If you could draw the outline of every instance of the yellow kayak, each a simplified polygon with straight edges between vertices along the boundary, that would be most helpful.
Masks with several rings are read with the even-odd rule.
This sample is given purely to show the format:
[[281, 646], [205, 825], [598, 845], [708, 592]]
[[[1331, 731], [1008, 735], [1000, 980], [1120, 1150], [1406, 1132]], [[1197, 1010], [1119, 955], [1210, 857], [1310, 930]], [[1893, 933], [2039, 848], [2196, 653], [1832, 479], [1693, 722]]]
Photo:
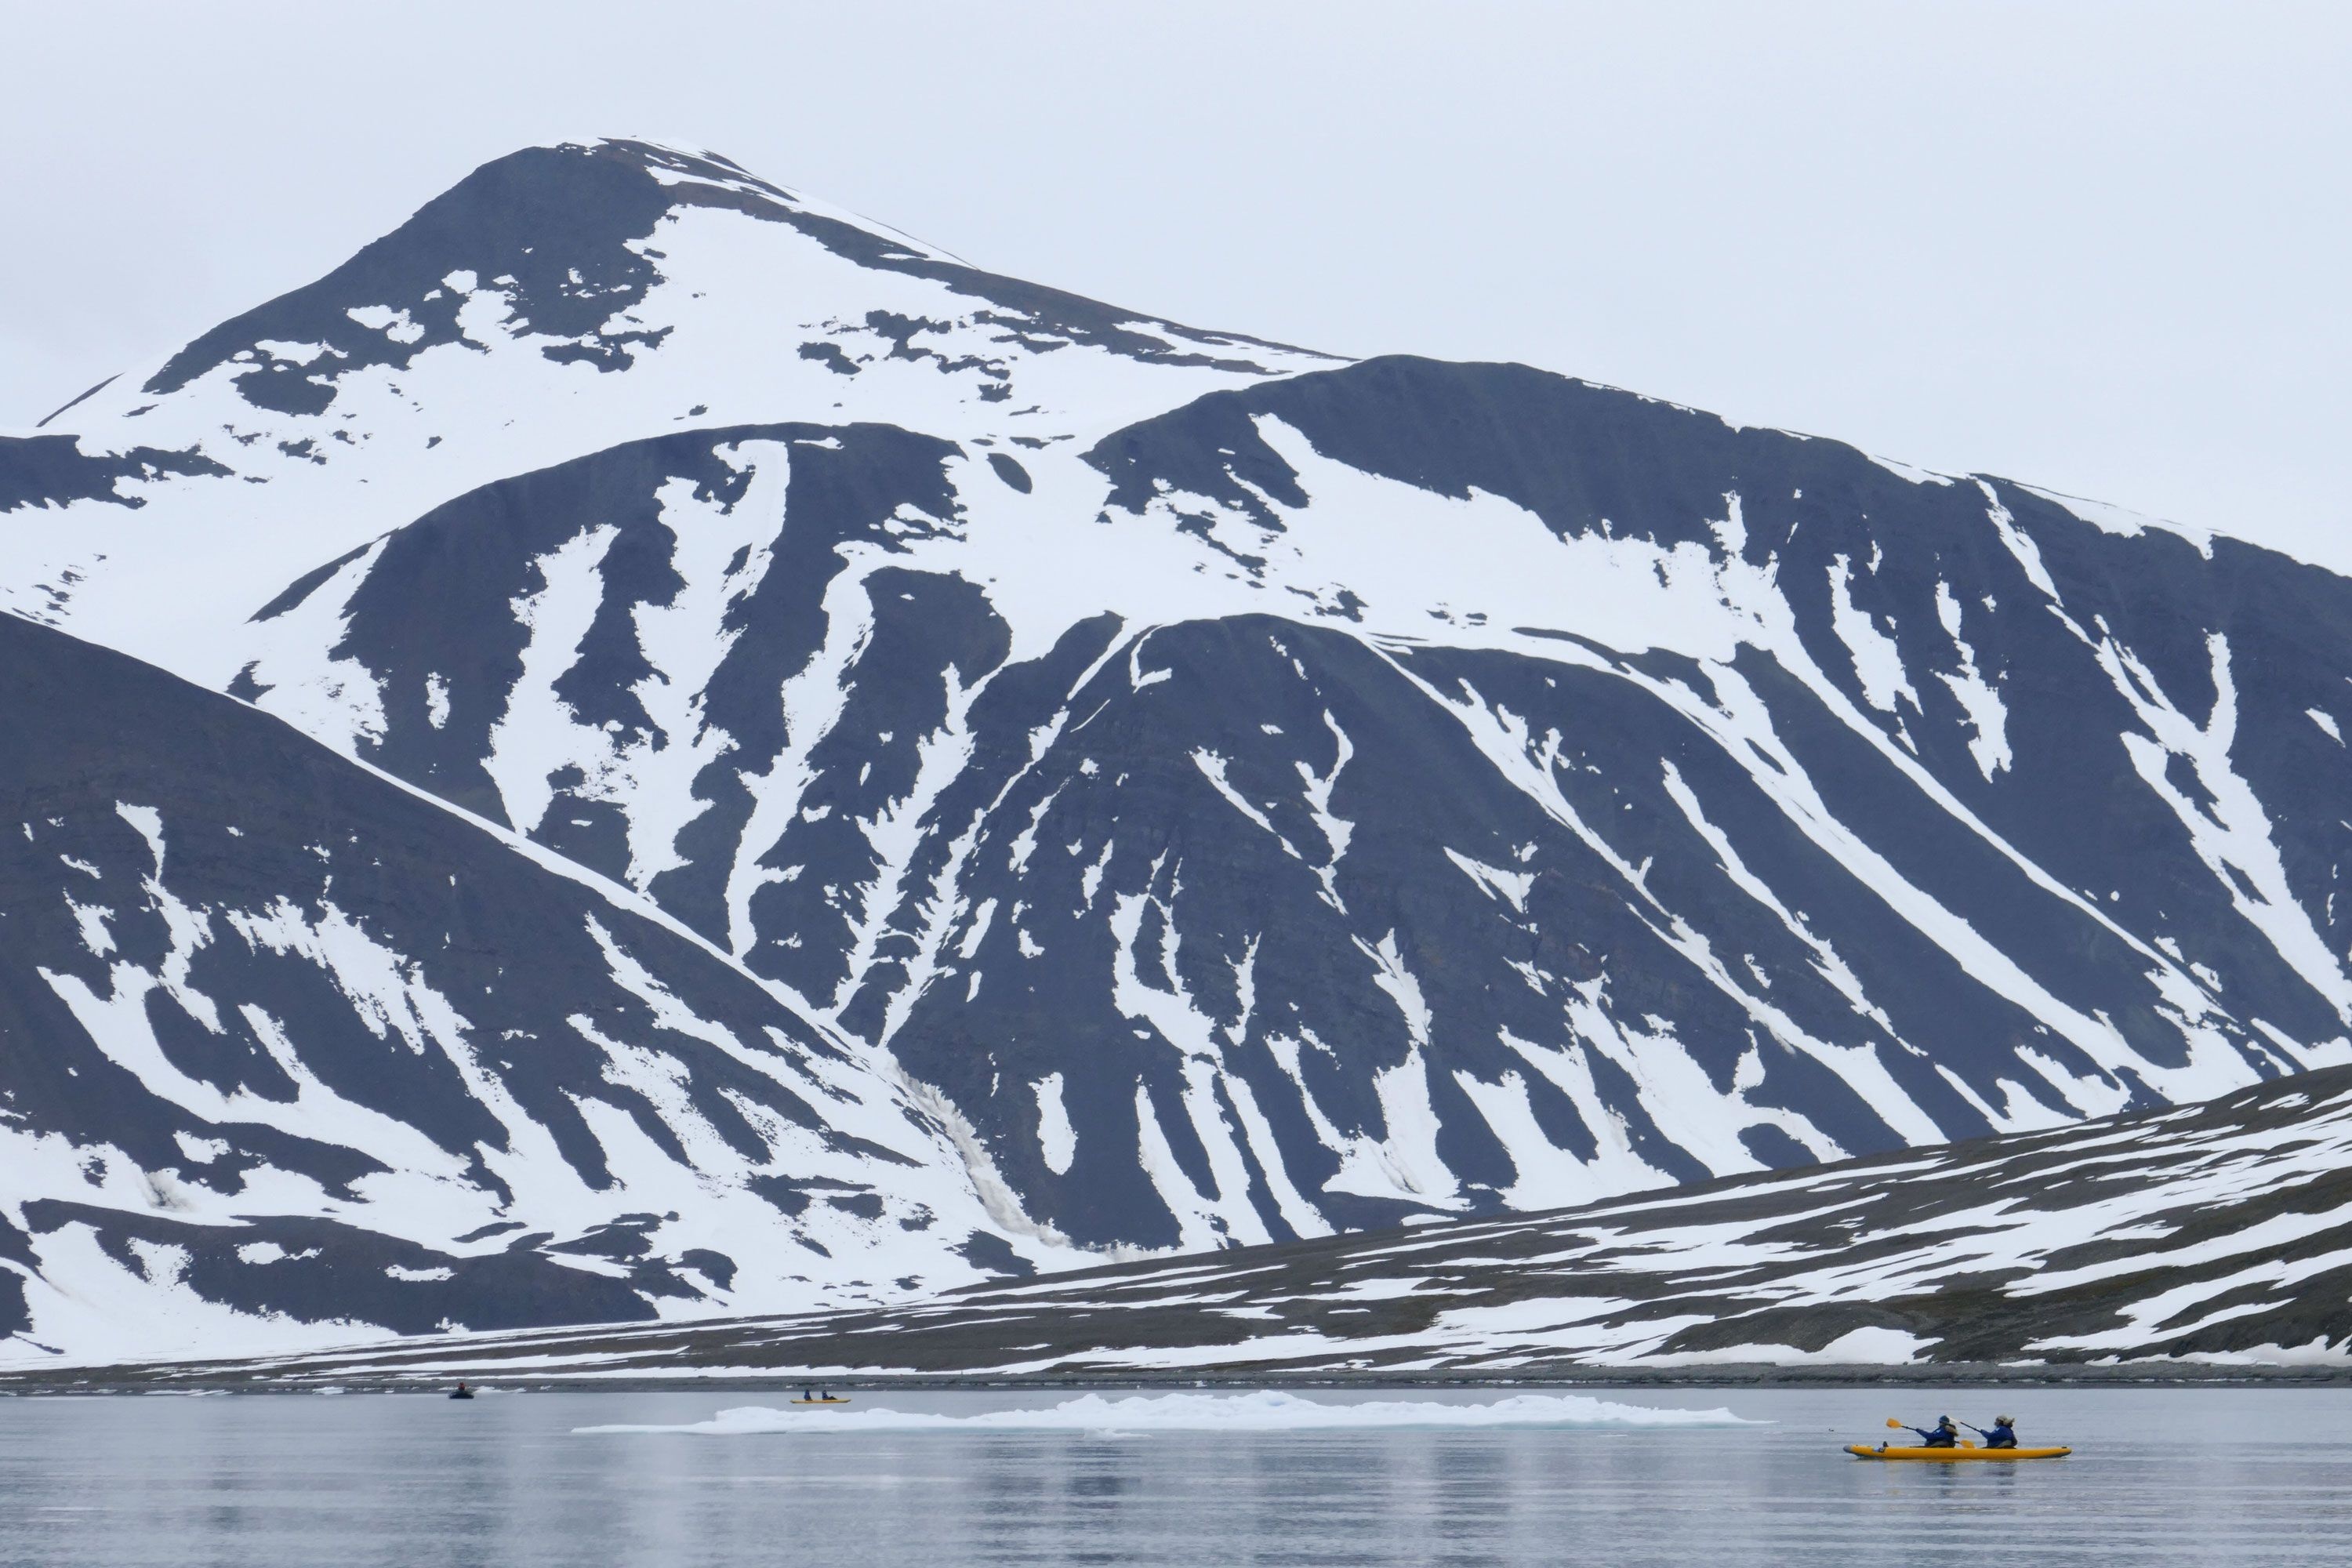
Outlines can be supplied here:
[[1846, 1450], [1859, 1458], [1874, 1460], [1940, 1462], [2005, 1461], [2063, 1458], [2073, 1451], [2066, 1447], [1994, 1448], [1976, 1447], [1868, 1447], [1852, 1444]]

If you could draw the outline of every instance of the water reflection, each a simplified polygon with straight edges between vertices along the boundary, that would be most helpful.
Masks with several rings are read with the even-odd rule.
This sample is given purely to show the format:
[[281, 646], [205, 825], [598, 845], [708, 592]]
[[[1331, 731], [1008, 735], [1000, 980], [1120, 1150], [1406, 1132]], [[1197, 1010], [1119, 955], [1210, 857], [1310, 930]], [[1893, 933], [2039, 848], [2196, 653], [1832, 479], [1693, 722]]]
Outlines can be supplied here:
[[[608, 1422], [694, 1420], [740, 1396], [593, 1394], [488, 1397], [466, 1405], [419, 1396], [0, 1401], [0, 1568], [447, 1564], [452, 1568], [587, 1568], [599, 1564], [1367, 1563], [1847, 1564], [1861, 1560], [2029, 1555], [2040, 1568], [2082, 1563], [2341, 1563], [2352, 1510], [2338, 1484], [2352, 1454], [2352, 1390], [2092, 1390], [2005, 1394], [2035, 1439], [2075, 1441], [2077, 1458], [2019, 1468], [1860, 1464], [1836, 1451], [1876, 1425], [1885, 1391], [1644, 1393], [1633, 1402], [1731, 1407], [1771, 1428], [1613, 1431], [1427, 1430], [1097, 1436], [1066, 1433], [881, 1433], [824, 1436], [573, 1436], [572, 1427]], [[967, 1411], [1017, 1402], [986, 1395], [890, 1395], [896, 1407]], [[1904, 1404], [1965, 1406], [1972, 1394], [1904, 1394]]]

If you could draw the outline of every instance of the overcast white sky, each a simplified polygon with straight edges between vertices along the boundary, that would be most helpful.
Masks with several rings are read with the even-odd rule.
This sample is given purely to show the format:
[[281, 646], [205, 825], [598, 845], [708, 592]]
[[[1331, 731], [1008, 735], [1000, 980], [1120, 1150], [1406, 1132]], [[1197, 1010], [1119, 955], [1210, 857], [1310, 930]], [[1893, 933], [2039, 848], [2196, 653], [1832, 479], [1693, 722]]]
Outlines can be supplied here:
[[480, 162], [530, 142], [632, 133], [719, 151], [762, 175], [877, 217], [988, 267], [1181, 321], [1349, 353], [1515, 359], [1949, 470], [1986, 470], [2278, 543], [2351, 570], [2352, 5], [2012, 4], [854, 5], [142, 4], [0, 0], [0, 425], [26, 426], [110, 373], [327, 269]]

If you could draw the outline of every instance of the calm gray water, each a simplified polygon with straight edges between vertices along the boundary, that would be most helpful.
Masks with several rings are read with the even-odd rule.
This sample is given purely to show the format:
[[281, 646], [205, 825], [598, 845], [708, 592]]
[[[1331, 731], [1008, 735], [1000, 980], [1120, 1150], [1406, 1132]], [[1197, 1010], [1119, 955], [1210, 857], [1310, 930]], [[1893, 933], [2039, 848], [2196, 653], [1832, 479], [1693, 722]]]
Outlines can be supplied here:
[[[1364, 1563], [1827, 1564], [1937, 1563], [2311, 1564], [2352, 1563], [2352, 1389], [1967, 1392], [1649, 1390], [1607, 1394], [1626, 1403], [1730, 1409], [1776, 1425], [1753, 1429], [1300, 1432], [1235, 1436], [937, 1432], [807, 1437], [574, 1435], [593, 1424], [688, 1422], [772, 1395], [525, 1393], [458, 1404], [422, 1395], [0, 1399], [0, 1564], [29, 1568], [425, 1564], [437, 1568], [591, 1568], [598, 1564]], [[2019, 1415], [2028, 1442], [2073, 1442], [2074, 1458], [2014, 1467], [1871, 1465], [1847, 1458], [1839, 1444], [1879, 1439], [1886, 1415], [1988, 1420], [1998, 1404]], [[860, 1404], [959, 1413], [1060, 1401], [1054, 1394], [869, 1394]]]

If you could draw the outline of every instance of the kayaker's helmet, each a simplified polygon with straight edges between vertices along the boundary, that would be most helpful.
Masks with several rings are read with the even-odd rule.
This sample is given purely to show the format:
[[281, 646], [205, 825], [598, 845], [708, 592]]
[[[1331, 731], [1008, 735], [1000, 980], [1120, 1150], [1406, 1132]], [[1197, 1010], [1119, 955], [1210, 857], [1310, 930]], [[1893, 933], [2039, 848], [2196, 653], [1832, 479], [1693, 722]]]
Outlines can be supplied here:
[[1948, 1427], [1954, 1426], [1953, 1419], [1948, 1415], [1939, 1416], [1938, 1427]]
[[2015, 1419], [2012, 1415], [2002, 1415], [1995, 1416], [1996, 1426], [2011, 1426], [2014, 1424]]

